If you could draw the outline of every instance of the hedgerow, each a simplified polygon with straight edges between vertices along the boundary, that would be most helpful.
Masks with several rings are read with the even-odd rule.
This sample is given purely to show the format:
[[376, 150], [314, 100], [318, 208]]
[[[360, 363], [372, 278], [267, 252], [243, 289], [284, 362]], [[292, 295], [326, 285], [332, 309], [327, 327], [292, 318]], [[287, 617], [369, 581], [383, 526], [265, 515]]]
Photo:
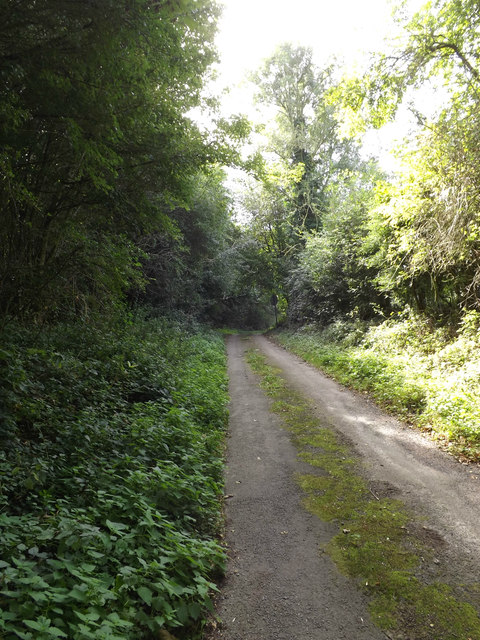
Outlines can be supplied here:
[[103, 327], [77, 324], [59, 325], [46, 331], [11, 325], [4, 330], [0, 357], [1, 429], [0, 476], [0, 637], [9, 639], [44, 640], [53, 638], [126, 640], [156, 637], [161, 629], [168, 629], [180, 637], [197, 638], [208, 607], [215, 574], [223, 569], [224, 553], [217, 542], [222, 484], [222, 444], [226, 418], [226, 380], [223, 341], [213, 334], [160, 319], [139, 319], [134, 322], [121, 321]]

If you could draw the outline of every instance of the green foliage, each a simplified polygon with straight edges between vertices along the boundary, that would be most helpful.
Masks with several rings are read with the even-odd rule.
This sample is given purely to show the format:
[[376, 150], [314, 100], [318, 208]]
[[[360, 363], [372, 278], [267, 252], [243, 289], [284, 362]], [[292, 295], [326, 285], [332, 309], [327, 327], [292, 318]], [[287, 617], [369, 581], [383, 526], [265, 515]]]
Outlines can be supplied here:
[[480, 22], [477, 0], [437, 0], [427, 4], [411, 18], [405, 18], [399, 10], [398, 19], [405, 27], [405, 37], [399, 50], [391, 56], [380, 58], [377, 68], [387, 71], [397, 77], [397, 84], [404, 89], [410, 84], [417, 84], [434, 75], [441, 76], [452, 92], [465, 90], [478, 96], [480, 77], [480, 50], [478, 42], [478, 29]]
[[327, 324], [337, 316], [350, 315], [363, 319], [371, 318], [381, 309], [388, 309], [388, 298], [380, 293], [375, 286], [376, 268], [369, 263], [370, 250], [365, 240], [368, 234], [368, 211], [373, 202], [375, 186], [382, 176], [374, 164], [365, 163], [354, 172], [350, 171], [338, 176], [338, 181], [330, 185], [328, 208], [324, 215], [322, 228], [319, 232], [307, 234], [304, 247], [299, 256], [299, 268], [291, 274], [290, 281], [291, 288], [289, 317], [296, 322], [312, 320]]
[[62, 324], [41, 333], [13, 324], [4, 332], [2, 344], [2, 439], [0, 496], [2, 539], [1, 543], [0, 634], [5, 638], [139, 639], [151, 637], [163, 628], [172, 629], [178, 637], [197, 637], [206, 609], [211, 607], [212, 576], [223, 569], [223, 552], [214, 539], [220, 522], [219, 501], [222, 485], [222, 443], [226, 417], [226, 387], [224, 347], [219, 337], [166, 321], [136, 318], [134, 323], [123, 321], [107, 325]]
[[331, 212], [332, 219], [339, 202], [339, 195], [347, 181], [349, 172], [362, 171], [357, 144], [341, 135], [340, 128], [327, 97], [333, 82], [333, 66], [321, 69], [313, 63], [311, 51], [307, 48], [284, 44], [277, 49], [252, 78], [257, 87], [257, 97], [260, 102], [275, 107], [277, 111], [273, 126], [266, 133], [266, 150], [275, 157], [266, 164], [256, 183], [247, 184], [242, 199], [242, 206], [250, 215], [247, 232], [257, 244], [257, 266], [261, 261], [263, 269], [254, 268], [255, 272], [263, 273], [263, 281], [256, 280], [269, 298], [273, 292], [279, 299], [282, 315], [287, 308], [290, 318], [314, 314], [320, 302], [314, 299], [311, 275], [299, 256], [313, 230], [321, 230]]
[[402, 0], [394, 8], [397, 25], [397, 32], [385, 50], [374, 55], [368, 72], [361, 77], [355, 76], [346, 77], [343, 83], [333, 89], [331, 96], [332, 103], [336, 103], [341, 117], [350, 121], [355, 134], [371, 125], [378, 128], [394, 119], [400, 105], [410, 97], [409, 90], [427, 84], [448, 94], [449, 98], [468, 109], [477, 101], [480, 87], [480, 51], [478, 43], [479, 14], [477, 0], [435, 0], [424, 4], [413, 16], [408, 13], [408, 4]]
[[[478, 133], [479, 129], [480, 53], [478, 41], [479, 14], [477, 1], [436, 0], [426, 4], [412, 16], [406, 13], [407, 3], [399, 3], [397, 10], [398, 36], [387, 49], [374, 57], [369, 72], [361, 78], [352, 78], [330, 92], [330, 100], [347, 119], [351, 116], [357, 129], [360, 121], [377, 128], [392, 119], [400, 106], [408, 98], [415, 101], [414, 109], [418, 122], [417, 131], [396, 152], [403, 162], [403, 168], [389, 186], [384, 184], [377, 191], [377, 205], [371, 203], [364, 246], [367, 265], [378, 292], [389, 298], [394, 308], [401, 309], [406, 305], [440, 322], [455, 325], [466, 310], [479, 308], [478, 235], [479, 182]], [[443, 107], [437, 106], [437, 113], [424, 115], [423, 95], [415, 102], [416, 89], [426, 87], [432, 92], [438, 89], [444, 97]]]
[[226, 140], [210, 143], [185, 113], [200, 104], [200, 92], [207, 68], [216, 57], [212, 43], [219, 9], [213, 0], [190, 0], [160, 4], [147, 0], [101, 0], [82, 5], [62, 0], [40, 0], [32, 4], [3, 2], [0, 8], [0, 112], [2, 116], [0, 168], [1, 173], [0, 198], [2, 225], [0, 232], [0, 312], [21, 313], [31, 310], [44, 317], [111, 303], [132, 284], [138, 286], [139, 253], [133, 245], [139, 234], [154, 229], [172, 233], [168, 212], [188, 195], [189, 178], [201, 168], [227, 155]]
[[233, 230], [233, 224], [230, 218], [231, 201], [223, 184], [224, 172], [217, 167], [195, 175], [189, 181], [190, 207], [178, 207], [170, 213], [175, 228], [168, 232], [164, 230], [149, 234], [142, 238], [140, 244], [146, 255], [143, 261], [143, 270], [148, 280], [145, 291], [136, 291], [136, 301], [165, 309], [208, 314], [209, 307], [222, 297], [229, 288], [231, 275], [224, 264], [224, 255], [228, 251]]
[[313, 62], [311, 49], [300, 46], [295, 47], [288, 43], [280, 46], [252, 78], [258, 88], [257, 99], [278, 109], [274, 128], [269, 137], [269, 151], [273, 151], [288, 169], [302, 167], [302, 176], [295, 182], [290, 205], [295, 228], [306, 230], [317, 229], [321, 227], [327, 196], [325, 191], [335, 175], [349, 168], [353, 168], [359, 159], [356, 143], [341, 136], [339, 126], [334, 114], [335, 109], [326, 99], [333, 82], [333, 65], [320, 70]]
[[430, 432], [454, 453], [463, 458], [478, 460], [480, 453], [480, 413], [478, 377], [479, 366], [478, 313], [471, 310], [466, 316], [458, 333], [452, 337], [447, 328], [437, 328], [423, 316], [412, 314], [401, 319], [392, 318], [377, 326], [369, 327], [358, 323], [338, 322], [321, 331], [304, 329], [295, 333], [284, 331], [278, 335], [279, 341], [302, 357], [333, 375], [341, 382], [356, 389], [370, 392], [375, 399], [390, 410], [415, 422], [423, 429]]
[[301, 235], [295, 225], [294, 191], [303, 169], [284, 170], [284, 166], [280, 163], [270, 167], [262, 182], [251, 182], [246, 186], [242, 198], [242, 205], [251, 215], [248, 226], [243, 232], [242, 252], [245, 258], [246, 265], [242, 270], [242, 282], [265, 293], [268, 300], [272, 293], [282, 296], [286, 293], [285, 285], [289, 272], [295, 264], [295, 253], [301, 244]]

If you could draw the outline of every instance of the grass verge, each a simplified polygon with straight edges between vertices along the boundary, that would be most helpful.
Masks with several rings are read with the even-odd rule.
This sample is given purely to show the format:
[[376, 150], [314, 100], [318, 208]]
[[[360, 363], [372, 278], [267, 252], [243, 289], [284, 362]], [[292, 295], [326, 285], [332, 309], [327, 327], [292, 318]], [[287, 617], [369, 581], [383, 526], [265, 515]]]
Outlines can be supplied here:
[[434, 330], [418, 317], [401, 321], [389, 321], [355, 336], [355, 328], [345, 323], [340, 334], [333, 326], [323, 331], [305, 328], [298, 331], [281, 330], [274, 337], [281, 344], [315, 366], [321, 369], [343, 384], [361, 392], [367, 392], [383, 407], [398, 416], [409, 421], [429, 434], [452, 453], [463, 460], [480, 462], [480, 346], [474, 330], [467, 324], [453, 340], [440, 329]]
[[312, 473], [300, 475], [297, 479], [305, 494], [304, 507], [323, 520], [339, 523], [339, 532], [331, 541], [327, 550], [340, 569], [353, 578], [370, 594], [370, 611], [373, 621], [381, 628], [417, 640], [451, 640], [458, 638], [473, 640], [480, 638], [480, 619], [474, 605], [456, 598], [454, 586], [440, 583], [426, 584], [419, 575], [420, 555], [428, 557], [429, 550], [420, 544], [408, 531], [412, 528], [410, 515], [400, 501], [375, 497], [360, 472], [359, 463], [332, 430], [322, 425], [302, 396], [288, 387], [277, 369], [268, 366], [263, 356], [256, 350], [250, 350], [247, 357], [250, 366], [261, 378], [261, 385], [272, 400], [272, 410], [280, 415], [298, 450], [300, 458], [312, 466]]

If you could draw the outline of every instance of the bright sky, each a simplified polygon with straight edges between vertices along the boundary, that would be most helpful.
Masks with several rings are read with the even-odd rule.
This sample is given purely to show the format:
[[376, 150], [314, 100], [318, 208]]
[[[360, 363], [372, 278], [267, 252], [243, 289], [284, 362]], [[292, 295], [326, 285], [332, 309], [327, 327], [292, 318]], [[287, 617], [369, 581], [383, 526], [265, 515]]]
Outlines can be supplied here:
[[334, 54], [343, 57], [351, 64], [361, 51], [371, 50], [381, 46], [382, 38], [391, 28], [391, 10], [389, 0], [223, 0], [224, 10], [219, 26], [217, 42], [222, 58], [222, 71], [240, 78], [246, 70], [254, 70], [262, 60], [270, 55], [278, 44], [286, 41], [312, 47], [316, 56], [316, 61], [320, 64]]
[[[371, 51], [384, 50], [384, 42], [394, 31], [391, 0], [223, 0], [224, 9], [216, 41], [221, 60], [218, 82], [219, 87], [230, 86], [230, 96], [224, 100], [224, 108], [227, 113], [246, 113], [253, 118], [252, 91], [244, 81], [247, 73], [256, 70], [265, 58], [269, 57], [280, 43], [288, 42], [313, 48], [315, 62], [321, 67], [334, 56], [349, 69], [366, 66]], [[413, 14], [426, 0], [409, 0]]]

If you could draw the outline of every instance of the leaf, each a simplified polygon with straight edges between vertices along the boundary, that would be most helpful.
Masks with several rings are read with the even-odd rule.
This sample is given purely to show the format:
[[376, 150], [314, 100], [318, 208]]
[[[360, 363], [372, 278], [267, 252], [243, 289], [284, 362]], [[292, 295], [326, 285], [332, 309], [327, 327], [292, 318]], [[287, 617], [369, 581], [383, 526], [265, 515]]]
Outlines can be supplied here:
[[109, 530], [114, 533], [120, 535], [121, 535], [122, 531], [123, 531], [128, 528], [125, 524], [121, 523], [113, 522], [107, 519], [105, 523]]
[[48, 628], [48, 633], [54, 637], [59, 637], [68, 638], [67, 634], [58, 628], [56, 627], [52, 627], [52, 626]]
[[178, 620], [184, 625], [186, 624], [189, 618], [189, 613], [188, 606], [186, 603], [182, 603], [177, 607], [175, 612]]
[[191, 617], [195, 620], [197, 620], [200, 616], [202, 612], [202, 607], [199, 603], [195, 602], [189, 605], [189, 612]]
[[45, 624], [45, 620], [43, 617], [41, 622], [34, 620], [24, 620], [24, 624], [31, 628], [36, 630], [39, 631], [45, 631], [50, 626], [50, 622], [48, 619]]
[[142, 586], [137, 589], [138, 594], [146, 604], [150, 606], [152, 601], [153, 593], [148, 587]]
[[80, 612], [81, 611], [75, 611], [75, 613], [79, 618], [85, 622], [94, 622], [99, 619], [100, 615], [98, 612], [93, 611], [85, 614]]

